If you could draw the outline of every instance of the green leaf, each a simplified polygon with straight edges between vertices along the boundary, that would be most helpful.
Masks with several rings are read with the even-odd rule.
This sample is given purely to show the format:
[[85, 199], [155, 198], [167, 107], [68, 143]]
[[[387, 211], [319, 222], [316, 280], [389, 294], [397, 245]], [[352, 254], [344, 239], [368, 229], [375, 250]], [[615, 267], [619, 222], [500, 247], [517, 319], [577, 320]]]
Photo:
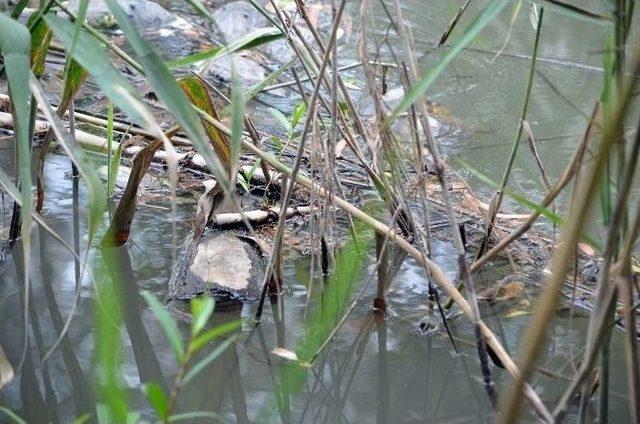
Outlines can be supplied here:
[[193, 320], [191, 326], [191, 334], [193, 338], [200, 333], [207, 323], [213, 312], [215, 307], [215, 302], [213, 298], [206, 296], [198, 298], [191, 299], [191, 311], [193, 316]]
[[[111, 63], [105, 47], [100, 44], [90, 35], [83, 30], [78, 35], [78, 41], [73, 53], [74, 59], [93, 76], [94, 80], [108, 97], [131, 119], [136, 123], [147, 128], [148, 123], [145, 113], [145, 107], [138, 97], [134, 88]], [[66, 49], [70, 49], [73, 43], [74, 29], [73, 24], [64, 19], [49, 15], [44, 18], [52, 30], [56, 38], [60, 40]]]
[[8, 416], [14, 423], [19, 424], [27, 424], [25, 420], [24, 420], [11, 410], [1, 405], [0, 406], [0, 412], [1, 412]]
[[193, 353], [198, 351], [208, 343], [213, 340], [221, 336], [234, 331], [241, 327], [241, 321], [233, 321], [223, 324], [219, 325], [207, 331], [192, 339], [189, 346], [189, 350]]
[[157, 383], [149, 382], [142, 385], [142, 390], [147, 398], [149, 402], [156, 412], [158, 416], [161, 420], [166, 420], [168, 413], [168, 407], [169, 403], [163, 390]]
[[307, 112], [307, 107], [306, 103], [302, 102], [303, 103], [300, 103], [294, 108], [292, 117], [291, 122], [291, 128], [293, 131], [298, 124], [303, 115]]
[[201, 360], [192, 367], [189, 370], [185, 375], [182, 384], [185, 385], [187, 384], [196, 376], [208, 365], [216, 359], [233, 343], [237, 340], [238, 336], [234, 336], [229, 338], [221, 343], [217, 346], [208, 354]]
[[84, 424], [88, 422], [93, 418], [93, 414], [91, 413], [86, 413], [78, 417], [74, 420], [74, 424]]
[[[21, 227], [24, 267], [25, 302], [28, 302], [30, 274], [32, 207], [31, 145], [31, 111], [34, 105], [30, 103], [29, 83], [30, 69], [30, 35], [28, 29], [19, 23], [0, 13], [0, 46], [4, 59], [4, 64], [7, 77], [13, 117], [15, 142], [17, 147], [18, 160], [17, 162], [20, 185], [21, 211]], [[27, 327], [28, 319], [27, 309], [25, 306], [25, 332]], [[26, 339], [28, 333], [25, 333], [25, 355], [27, 350]]]
[[239, 38], [226, 46], [221, 46], [202, 51], [168, 63], [167, 64], [171, 69], [182, 68], [200, 62], [207, 60], [214, 60], [222, 57], [228, 54], [255, 47], [282, 38], [284, 36], [278, 28], [271, 27], [267, 28], [259, 28], [248, 34]]
[[15, 19], [19, 18], [27, 4], [28, 4], [28, 0], [19, 0], [16, 4], [11, 14], [11, 18]]
[[210, 170], [215, 174], [216, 178], [226, 191], [231, 190], [231, 185], [221, 161], [214, 153], [210, 146], [204, 139], [204, 131], [199, 119], [186, 96], [164, 63], [146, 40], [141, 37], [132, 20], [120, 6], [116, 0], [106, 0], [109, 8], [116, 18], [129, 43], [143, 66], [150, 85], [154, 90], [158, 97], [177, 120], [204, 159]]
[[246, 96], [246, 99], [249, 100], [256, 96], [258, 93], [271, 84], [285, 72], [297, 59], [297, 57], [295, 57], [280, 67], [275, 71], [270, 74], [261, 82], [250, 88]]
[[155, 297], [150, 293], [146, 291], [142, 291], [141, 294], [145, 299], [147, 303], [160, 323], [166, 336], [174, 351], [174, 353], [179, 362], [183, 361], [185, 354], [184, 346], [180, 332], [175, 321]]
[[509, 2], [508, 0], [497, 0], [489, 2], [480, 14], [448, 51], [440, 61], [426, 72], [422, 76], [408, 91], [402, 100], [387, 120], [385, 125], [387, 125], [394, 119], [411, 107], [411, 106], [419, 97], [423, 95], [426, 91], [448, 65], [502, 10]]
[[290, 134], [293, 129], [290, 122], [287, 118], [282, 112], [277, 109], [273, 108], [268, 108], [267, 110], [272, 116], [278, 120], [278, 121], [284, 128]]

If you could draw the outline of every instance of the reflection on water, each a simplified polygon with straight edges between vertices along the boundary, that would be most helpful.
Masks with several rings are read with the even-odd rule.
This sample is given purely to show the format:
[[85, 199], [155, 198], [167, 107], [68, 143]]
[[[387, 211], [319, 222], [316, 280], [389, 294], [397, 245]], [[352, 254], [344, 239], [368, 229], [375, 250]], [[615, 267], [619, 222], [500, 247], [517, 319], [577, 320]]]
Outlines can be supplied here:
[[[218, 414], [224, 422], [420, 422], [429, 421], [490, 422], [493, 418], [491, 404], [482, 383], [470, 325], [462, 318], [449, 322], [461, 353], [457, 355], [443, 331], [429, 337], [419, 334], [417, 320], [426, 313], [427, 290], [423, 271], [410, 261], [403, 264], [389, 296], [391, 315], [385, 318], [372, 313], [370, 306], [375, 294], [374, 283], [314, 367], [308, 371], [308, 379], [299, 393], [281, 393], [286, 371], [283, 361], [269, 353], [276, 347], [294, 348], [303, 335], [309, 262], [303, 257], [285, 267], [289, 290], [284, 300], [282, 321], [275, 308], [267, 312], [261, 326], [243, 325], [242, 338], [182, 389], [176, 412], [206, 412]], [[30, 422], [69, 422], [71, 418], [96, 411], [92, 392], [93, 318], [91, 310], [93, 294], [90, 278], [84, 279], [78, 308], [68, 333], [48, 361], [41, 365], [42, 357], [60, 332], [75, 297], [75, 275], [73, 258], [49, 235], [37, 230], [34, 239], [37, 253], [32, 276], [30, 319], [30, 347], [22, 373], [0, 393], [0, 402], [15, 410]], [[122, 334], [124, 382], [132, 408], [143, 409], [145, 418], [154, 417], [140, 390], [141, 383], [155, 381], [169, 390], [176, 371], [175, 358], [158, 322], [139, 295], [142, 288], [164, 297], [171, 266], [172, 241], [167, 238], [167, 217], [154, 208], [142, 207], [134, 222], [132, 244], [115, 252], [122, 284], [124, 325]], [[555, 375], [539, 374], [540, 391], [544, 400], [554, 402], [572, 371], [567, 362], [581, 353], [584, 318], [557, 318], [549, 335], [549, 348], [541, 366]], [[0, 342], [13, 364], [19, 361], [22, 345], [20, 249], [14, 249], [12, 258], [0, 268]], [[71, 167], [65, 158], [53, 155], [46, 166], [47, 180], [59, 197], [52, 199], [46, 214], [53, 227], [70, 241], [73, 237], [72, 211], [65, 199], [72, 197], [72, 182], [62, 177]], [[503, 318], [488, 311], [486, 319], [510, 350], [516, 349], [528, 316]], [[254, 305], [222, 305], [208, 325], [212, 326], [252, 315]], [[614, 390], [612, 419], [624, 419], [624, 370], [613, 369]], [[186, 340], [189, 332], [185, 303], [170, 303], [169, 307], [178, 322]], [[438, 243], [436, 259], [454, 274], [455, 266], [450, 245]], [[191, 208], [178, 209], [180, 239], [184, 239]], [[494, 366], [493, 378], [498, 390], [510, 377]], [[376, 276], [371, 263], [363, 275], [363, 282]], [[620, 338], [614, 337], [612, 352], [623, 352]], [[210, 352], [214, 345], [199, 354], [198, 359]], [[209, 416], [191, 422], [211, 422]]]
[[[288, 286], [281, 320], [275, 310], [267, 312], [260, 327], [244, 324], [241, 339], [182, 390], [176, 412], [208, 411], [229, 422], [357, 422], [402, 423], [440, 421], [489, 422], [495, 417], [482, 383], [470, 325], [463, 319], [452, 319], [450, 325], [460, 351], [457, 355], [444, 332], [423, 336], [416, 324], [428, 311], [425, 273], [410, 260], [403, 264], [389, 296], [391, 314], [385, 318], [374, 315], [369, 307], [375, 294], [374, 283], [312, 369], [300, 393], [282, 393], [286, 369], [281, 360], [269, 353], [276, 347], [294, 348], [303, 335], [309, 267], [307, 258], [287, 262], [285, 275]], [[66, 422], [87, 412], [95, 414], [92, 368], [94, 340], [92, 275], [81, 280], [79, 303], [69, 331], [50, 358], [42, 365], [43, 356], [59, 335], [75, 299], [77, 271], [72, 256], [49, 235], [37, 228], [33, 236], [34, 253], [31, 288], [29, 348], [24, 367], [14, 381], [0, 392], [0, 402], [31, 422]], [[428, 97], [444, 105], [463, 126], [463, 133], [443, 142], [455, 145], [457, 154], [494, 179], [498, 179], [517, 127], [529, 61], [507, 54], [491, 63], [492, 54], [502, 46], [509, 23], [508, 10], [471, 45], [475, 49], [464, 52], [430, 90]], [[139, 387], [150, 380], [168, 389], [176, 372], [175, 359], [160, 326], [139, 293], [146, 289], [162, 299], [166, 292], [173, 252], [186, 236], [193, 210], [188, 206], [178, 206], [177, 218], [150, 207], [141, 207], [134, 222], [130, 243], [116, 253], [123, 297], [123, 376], [132, 408], [143, 410], [144, 418], [154, 418]], [[528, 117], [539, 144], [540, 155], [552, 177], [559, 175], [585, 126], [585, 120], [538, 76]], [[584, 343], [585, 318], [556, 317], [547, 336], [549, 344], [534, 382], [545, 401], [553, 404], [560, 394]], [[602, 46], [603, 32], [593, 25], [553, 13], [546, 13], [540, 57], [598, 67], [601, 59], [595, 52]], [[19, 361], [23, 344], [22, 320], [23, 300], [21, 249], [17, 248], [0, 269], [0, 344], [13, 364]], [[47, 198], [45, 217], [52, 227], [72, 244], [74, 232], [73, 191], [68, 160], [52, 154], [46, 166]], [[425, 52], [421, 65], [426, 68], [440, 56], [431, 49], [449, 18], [456, 13], [458, 2], [430, 2], [412, 0], [400, 2], [412, 26], [418, 52]], [[599, 93], [601, 73], [596, 69], [542, 61], [537, 68], [587, 115]], [[486, 318], [511, 353], [516, 352], [529, 315], [505, 317], [488, 309]], [[542, 195], [543, 189], [533, 159], [523, 150], [515, 165], [513, 187], [521, 191]], [[517, 21], [505, 53], [527, 56], [530, 52], [534, 36], [525, 11]], [[613, 367], [611, 379], [613, 383], [611, 421], [618, 422], [627, 419], [624, 367]], [[209, 326], [252, 316], [254, 305], [227, 305], [218, 309]], [[457, 266], [451, 245], [438, 241], [434, 259], [454, 278]], [[189, 332], [185, 304], [171, 303], [170, 308], [185, 338]], [[612, 364], [623, 363], [621, 337], [614, 333]], [[494, 366], [493, 377], [498, 393], [510, 377]], [[85, 218], [79, 220], [80, 247], [87, 245]], [[474, 2], [461, 27], [487, 2]], [[88, 198], [80, 186], [79, 207], [83, 218]], [[177, 223], [178, 241], [171, 240], [170, 219]], [[361, 282], [374, 278], [373, 264], [369, 264]], [[597, 12], [602, 2], [589, 1], [588, 6]], [[372, 2], [375, 14], [382, 19], [384, 13]], [[202, 357], [215, 348], [214, 344], [198, 354]], [[211, 422], [211, 417], [191, 421]], [[488, 282], [496, 275], [484, 275]], [[350, 5], [355, 16], [357, 5]]]

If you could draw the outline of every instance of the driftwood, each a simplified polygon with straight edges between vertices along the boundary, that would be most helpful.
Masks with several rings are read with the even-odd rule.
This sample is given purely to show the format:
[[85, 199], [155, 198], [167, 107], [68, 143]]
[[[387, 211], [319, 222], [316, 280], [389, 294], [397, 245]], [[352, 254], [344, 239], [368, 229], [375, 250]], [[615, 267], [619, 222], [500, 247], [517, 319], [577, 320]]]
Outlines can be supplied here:
[[[238, 213], [224, 213], [214, 214], [210, 220], [210, 225], [217, 227], [222, 227], [233, 226], [242, 224], [245, 219], [253, 225], [258, 225], [263, 224], [277, 220], [282, 212], [281, 208], [275, 207], [264, 210], [255, 210]], [[294, 216], [309, 214], [314, 209], [310, 206], [302, 206], [300, 207], [289, 207], [286, 211], [286, 218], [290, 218]]]

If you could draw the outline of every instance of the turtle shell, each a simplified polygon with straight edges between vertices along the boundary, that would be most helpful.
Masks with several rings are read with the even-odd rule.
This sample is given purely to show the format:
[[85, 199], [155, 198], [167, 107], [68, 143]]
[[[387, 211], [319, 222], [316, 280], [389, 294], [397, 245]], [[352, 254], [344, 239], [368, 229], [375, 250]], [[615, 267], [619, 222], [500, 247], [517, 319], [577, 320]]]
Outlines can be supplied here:
[[255, 245], [238, 236], [236, 231], [224, 231], [207, 228], [203, 234], [198, 240], [189, 242], [186, 247], [181, 253], [175, 265], [169, 285], [169, 299], [189, 299], [205, 293], [218, 297], [224, 297], [237, 300], [257, 300], [260, 294], [260, 290], [266, 267], [267, 261]]

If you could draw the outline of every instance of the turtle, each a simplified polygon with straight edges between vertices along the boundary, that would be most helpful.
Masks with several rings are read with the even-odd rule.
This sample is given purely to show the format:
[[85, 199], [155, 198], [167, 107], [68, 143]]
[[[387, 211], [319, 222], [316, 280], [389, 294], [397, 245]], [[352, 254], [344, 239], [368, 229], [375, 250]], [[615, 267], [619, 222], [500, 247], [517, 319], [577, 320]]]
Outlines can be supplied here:
[[192, 237], [188, 240], [177, 258], [169, 283], [169, 299], [188, 300], [205, 293], [216, 297], [234, 301], [256, 301], [261, 293], [261, 286], [267, 265], [266, 250], [263, 243], [248, 235], [246, 230], [236, 228], [226, 229], [216, 226], [213, 218], [213, 212], [223, 203], [224, 195], [215, 181], [204, 181], [205, 191], [199, 200]]
[[208, 227], [197, 240], [189, 242], [178, 257], [169, 284], [169, 298], [173, 299], [188, 300], [206, 293], [216, 297], [224, 297], [231, 300], [248, 301], [254, 301], [258, 299], [261, 291], [260, 287], [266, 270], [267, 261], [260, 248], [247, 237], [243, 236], [244, 230], [233, 230], [217, 229]]

